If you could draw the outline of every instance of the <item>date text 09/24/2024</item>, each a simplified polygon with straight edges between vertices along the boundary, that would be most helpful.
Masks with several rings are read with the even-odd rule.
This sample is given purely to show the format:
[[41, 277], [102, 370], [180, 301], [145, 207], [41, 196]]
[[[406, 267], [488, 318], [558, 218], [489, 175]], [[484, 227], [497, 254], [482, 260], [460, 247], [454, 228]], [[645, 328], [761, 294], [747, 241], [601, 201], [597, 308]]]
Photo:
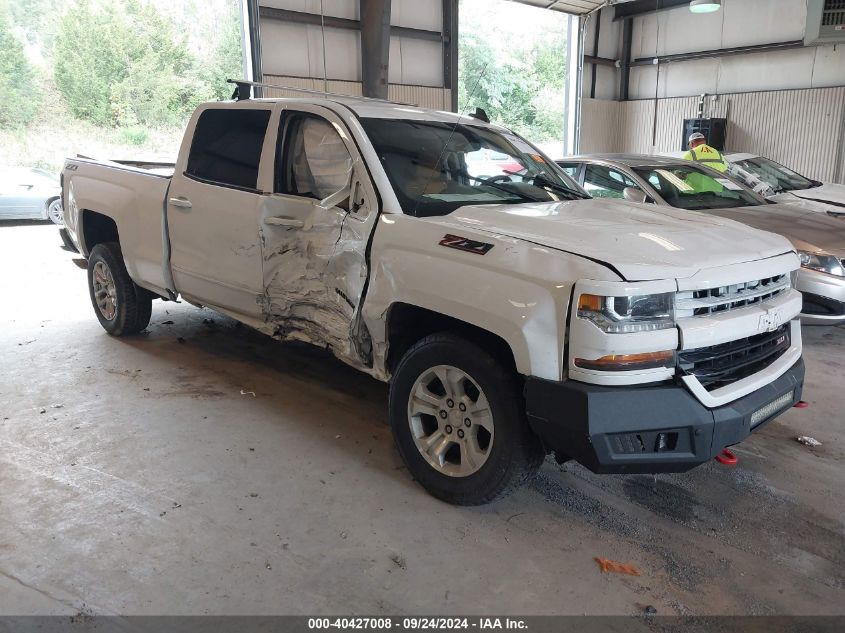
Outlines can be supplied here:
[[517, 618], [481, 617], [470, 618], [454, 617], [405, 617], [401, 619], [388, 617], [369, 618], [363, 617], [354, 617], [350, 618], [308, 618], [308, 630], [327, 630], [331, 629], [350, 630], [358, 629], [371, 630], [453, 630], [457, 629], [464, 630], [476, 629], [481, 630], [524, 630], [528, 628], [525, 620]]

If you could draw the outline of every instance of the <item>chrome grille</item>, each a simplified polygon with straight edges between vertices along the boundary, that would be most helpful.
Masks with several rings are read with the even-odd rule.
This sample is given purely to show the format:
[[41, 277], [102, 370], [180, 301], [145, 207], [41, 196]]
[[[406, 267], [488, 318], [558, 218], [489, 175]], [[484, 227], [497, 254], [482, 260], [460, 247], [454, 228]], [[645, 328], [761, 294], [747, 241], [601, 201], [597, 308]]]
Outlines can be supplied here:
[[676, 294], [676, 317], [699, 316], [728, 311], [760, 303], [772, 298], [786, 291], [791, 287], [790, 277], [787, 273], [775, 276], [727, 286], [690, 291], [683, 291]]

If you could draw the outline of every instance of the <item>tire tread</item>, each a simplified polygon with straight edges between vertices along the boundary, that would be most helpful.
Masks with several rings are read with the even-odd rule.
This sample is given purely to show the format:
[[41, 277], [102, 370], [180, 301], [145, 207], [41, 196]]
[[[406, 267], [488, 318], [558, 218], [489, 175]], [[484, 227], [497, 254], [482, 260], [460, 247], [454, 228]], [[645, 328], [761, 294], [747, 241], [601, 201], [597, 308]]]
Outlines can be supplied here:
[[[89, 271], [88, 275], [89, 287], [95, 312], [101, 324], [110, 335], [117, 336], [126, 336], [138, 333], [148, 326], [151, 318], [152, 308], [152, 300], [148, 292], [136, 285], [129, 275], [124, 263], [119, 243], [115, 242], [106, 242], [95, 245], [89, 256]], [[100, 313], [93, 296], [93, 287], [91, 281], [93, 266], [97, 259], [102, 259], [108, 266], [113, 277], [118, 295], [118, 313], [113, 321], [107, 321]]]

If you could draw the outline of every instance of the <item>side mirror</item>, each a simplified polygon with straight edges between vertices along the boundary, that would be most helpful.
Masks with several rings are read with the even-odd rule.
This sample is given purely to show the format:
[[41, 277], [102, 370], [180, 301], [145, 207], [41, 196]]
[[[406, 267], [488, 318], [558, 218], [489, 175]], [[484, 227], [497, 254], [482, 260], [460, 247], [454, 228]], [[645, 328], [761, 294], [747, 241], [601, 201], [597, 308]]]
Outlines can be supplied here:
[[623, 191], [623, 195], [624, 199], [633, 202], [641, 203], [645, 203], [647, 199], [646, 193], [637, 188], [633, 187], [625, 187]]

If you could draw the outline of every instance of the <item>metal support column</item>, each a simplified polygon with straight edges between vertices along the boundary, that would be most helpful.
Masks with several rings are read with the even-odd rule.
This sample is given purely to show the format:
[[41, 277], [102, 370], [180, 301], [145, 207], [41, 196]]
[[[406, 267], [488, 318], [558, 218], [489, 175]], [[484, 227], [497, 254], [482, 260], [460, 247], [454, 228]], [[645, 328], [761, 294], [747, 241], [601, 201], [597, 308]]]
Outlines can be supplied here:
[[[246, 27], [243, 31], [243, 35], [242, 42], [244, 53], [250, 63], [251, 76], [247, 77], [253, 81], [258, 82], [263, 82], [263, 70], [261, 52], [260, 27], [259, 4], [258, 0], [244, 0], [246, 13], [245, 17]], [[254, 87], [253, 90], [256, 97], [262, 97], [262, 87]]]
[[458, 16], [459, 6], [458, 0], [442, 0], [443, 25], [442, 29], [443, 43], [443, 67], [444, 87], [450, 90], [451, 98], [451, 110], [456, 113], [458, 109], [458, 83], [459, 79], [458, 54], [458, 38], [459, 20]]
[[384, 99], [388, 99], [388, 77], [389, 63], [391, 0], [360, 0], [360, 8], [361, 48], [362, 70], [363, 96], [367, 97]]
[[619, 99], [626, 102], [629, 98], [629, 88], [631, 61], [633, 26], [633, 18], [625, 18], [623, 22], [622, 51], [620, 82]]
[[[601, 24], [602, 12], [600, 9], [591, 16], [595, 20], [593, 50], [593, 57], [594, 59], [598, 58], [599, 48], [600, 28]], [[595, 98], [597, 75], [597, 63], [593, 62], [592, 64], [591, 75], [590, 98]]]

